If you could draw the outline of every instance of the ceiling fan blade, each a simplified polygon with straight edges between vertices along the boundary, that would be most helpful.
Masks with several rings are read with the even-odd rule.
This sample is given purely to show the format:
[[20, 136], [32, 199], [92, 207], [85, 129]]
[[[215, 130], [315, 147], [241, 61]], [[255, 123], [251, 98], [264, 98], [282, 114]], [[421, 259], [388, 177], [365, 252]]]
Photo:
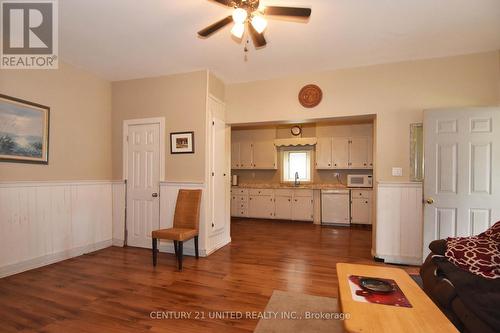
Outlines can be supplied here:
[[264, 14], [267, 15], [285, 16], [300, 17], [308, 18], [311, 14], [311, 8], [288, 7], [271, 6], [267, 6], [264, 10]]
[[248, 24], [249, 30], [251, 36], [255, 46], [258, 48], [265, 46], [267, 43], [263, 33], [261, 33], [259, 34], [252, 25], [253, 24]]
[[226, 6], [233, 6], [234, 1], [232, 0], [212, 0], [216, 2], [217, 2]]
[[198, 35], [202, 37], [207, 37], [214, 33], [225, 26], [233, 22], [233, 20], [232, 16], [228, 16], [223, 19], [222, 19], [211, 25], [203, 29], [198, 32]]

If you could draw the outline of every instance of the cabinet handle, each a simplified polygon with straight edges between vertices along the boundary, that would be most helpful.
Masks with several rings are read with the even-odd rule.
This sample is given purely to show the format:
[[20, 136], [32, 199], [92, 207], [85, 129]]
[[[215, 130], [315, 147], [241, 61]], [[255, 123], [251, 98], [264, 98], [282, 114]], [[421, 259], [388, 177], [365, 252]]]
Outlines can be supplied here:
[[367, 166], [367, 163], [364, 163], [364, 166]]
[[368, 201], [364, 202], [367, 204], [368, 204]]
[[272, 202], [273, 200], [271, 197], [270, 201]]
[[291, 200], [292, 199], [288, 199], [289, 203]]

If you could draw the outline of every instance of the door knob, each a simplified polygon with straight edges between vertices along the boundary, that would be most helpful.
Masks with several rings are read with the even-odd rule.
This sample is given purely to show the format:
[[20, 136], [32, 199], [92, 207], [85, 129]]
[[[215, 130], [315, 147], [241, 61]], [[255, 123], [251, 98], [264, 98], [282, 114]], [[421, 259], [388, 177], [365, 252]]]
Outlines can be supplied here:
[[434, 199], [430, 197], [431, 198], [426, 199], [426, 203], [429, 204], [433, 204], [434, 203]]
[[158, 197], [158, 193], [153, 193], [152, 196], [153, 197], [155, 198]]

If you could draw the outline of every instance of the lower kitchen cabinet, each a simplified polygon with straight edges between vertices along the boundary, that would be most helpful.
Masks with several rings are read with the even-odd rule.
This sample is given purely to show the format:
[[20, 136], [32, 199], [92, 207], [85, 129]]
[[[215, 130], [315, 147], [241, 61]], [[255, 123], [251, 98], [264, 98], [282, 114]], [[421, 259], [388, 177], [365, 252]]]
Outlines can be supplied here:
[[242, 217], [305, 221], [313, 221], [313, 191], [301, 189], [248, 189], [232, 189], [231, 216]]
[[292, 218], [292, 197], [291, 195], [289, 196], [276, 196], [275, 199], [275, 216], [273, 216], [277, 219], [284, 220], [291, 220]]
[[274, 218], [274, 209], [275, 211], [274, 203], [274, 199], [272, 195], [249, 195], [248, 210], [248, 216], [255, 218]]
[[310, 197], [306, 196], [294, 196], [292, 208], [292, 220], [305, 221], [313, 221], [313, 199], [312, 194]]
[[248, 215], [248, 195], [232, 195], [231, 200], [231, 216], [238, 217], [247, 217]]
[[372, 225], [372, 198], [371, 200], [372, 191], [368, 190], [351, 190], [351, 223], [358, 224], [363, 224]]

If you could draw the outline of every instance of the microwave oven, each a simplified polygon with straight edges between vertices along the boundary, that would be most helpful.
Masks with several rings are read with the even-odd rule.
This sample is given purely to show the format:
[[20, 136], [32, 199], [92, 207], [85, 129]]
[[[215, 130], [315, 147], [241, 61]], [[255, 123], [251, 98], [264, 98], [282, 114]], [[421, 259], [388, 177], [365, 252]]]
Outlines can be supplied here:
[[347, 178], [347, 186], [350, 187], [371, 188], [373, 187], [373, 184], [372, 175], [348, 175]]

